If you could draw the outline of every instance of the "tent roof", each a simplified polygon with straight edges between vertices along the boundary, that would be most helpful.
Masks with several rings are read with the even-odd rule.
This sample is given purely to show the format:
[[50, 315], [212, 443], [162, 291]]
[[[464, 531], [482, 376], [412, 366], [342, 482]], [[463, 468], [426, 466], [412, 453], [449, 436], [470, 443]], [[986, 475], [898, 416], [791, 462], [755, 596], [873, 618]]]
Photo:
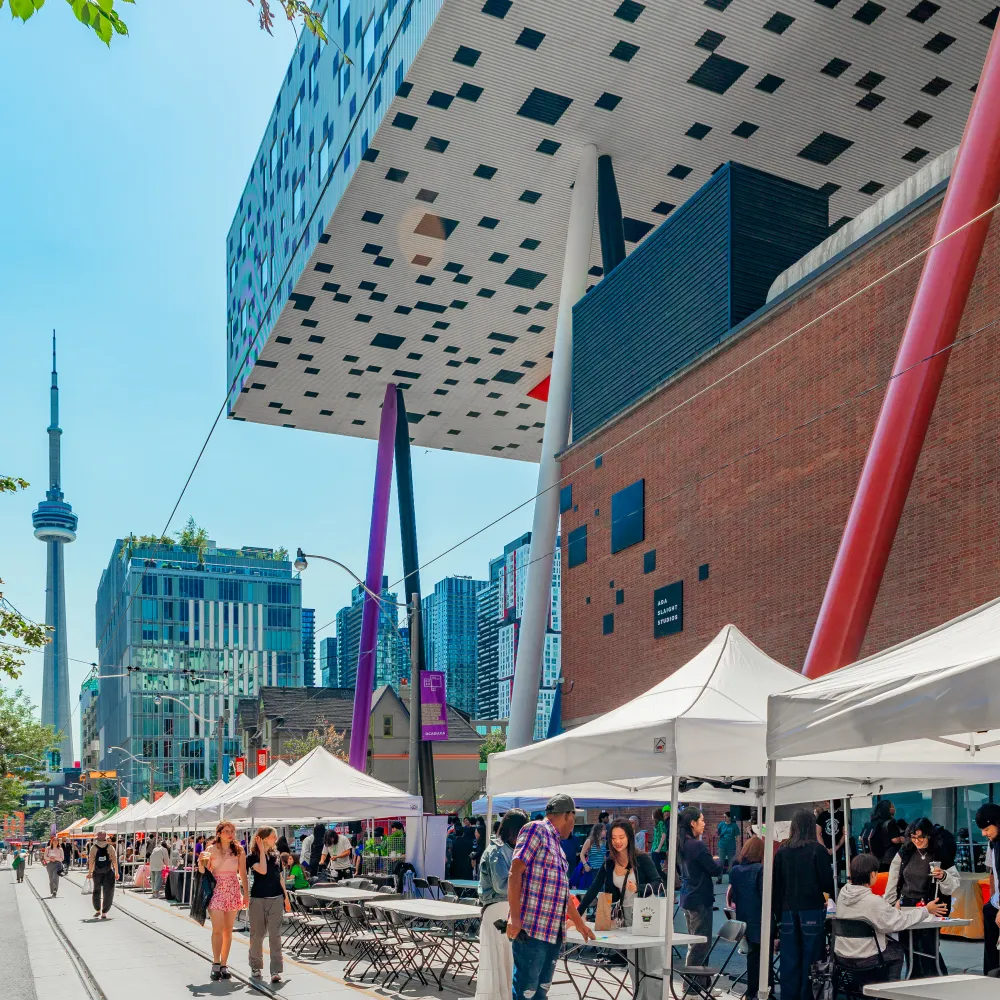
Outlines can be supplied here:
[[173, 799], [167, 808], [156, 817], [156, 825], [158, 829], [176, 826], [182, 819], [186, 817], [188, 808], [193, 808], [196, 803], [200, 801], [202, 795], [192, 786], [188, 786]]
[[[762, 775], [767, 767], [764, 746], [767, 695], [808, 683], [798, 674], [769, 657], [732, 625], [727, 625], [701, 652], [650, 690], [611, 712], [549, 740], [490, 756], [487, 788], [494, 795], [530, 788], [547, 788], [597, 780], [616, 782], [638, 789], [644, 783], [636, 779], [658, 778], [676, 773], [701, 776]], [[608, 798], [622, 798], [614, 789], [608, 788]]]
[[155, 821], [162, 815], [169, 812], [175, 797], [170, 793], [164, 793], [152, 804], [144, 816], [143, 821], [148, 824], [147, 829], [156, 830], [156, 825]]
[[377, 815], [422, 814], [422, 801], [353, 768], [321, 747], [316, 747], [268, 785], [253, 783], [248, 790], [248, 794], [226, 808], [226, 817], [281, 821], [318, 819], [335, 820], [361, 819]]
[[[226, 784], [225, 788], [209, 802], [199, 802], [196, 810], [192, 808], [188, 812], [188, 820], [191, 825], [197, 821], [197, 828], [202, 829], [215, 826], [224, 816], [228, 809], [228, 805], [247, 793], [249, 787], [255, 780], [245, 773], [238, 776], [232, 781]], [[280, 761], [275, 764], [281, 764], [283, 769], [287, 769], [287, 765]]]
[[86, 824], [86, 829], [95, 830], [99, 826], [117, 816], [120, 811], [120, 807], [116, 804], [111, 809], [106, 812], [100, 812]]
[[[769, 700], [767, 756], [780, 760], [779, 775], [797, 770], [814, 775], [822, 773], [817, 767], [834, 766], [836, 761], [874, 761], [888, 774], [912, 774], [943, 773], [942, 767], [954, 766], [956, 779], [962, 783], [991, 780], [986, 773], [1000, 772], [1000, 732], [988, 732], [1000, 724], [1000, 690], [996, 683], [1000, 659], [1000, 599], [996, 599], [929, 631], [794, 690], [773, 694]], [[889, 719], [894, 734], [921, 737], [884, 745]], [[830, 762], [817, 762], [816, 756], [790, 761], [786, 759], [819, 754], [831, 755]]]

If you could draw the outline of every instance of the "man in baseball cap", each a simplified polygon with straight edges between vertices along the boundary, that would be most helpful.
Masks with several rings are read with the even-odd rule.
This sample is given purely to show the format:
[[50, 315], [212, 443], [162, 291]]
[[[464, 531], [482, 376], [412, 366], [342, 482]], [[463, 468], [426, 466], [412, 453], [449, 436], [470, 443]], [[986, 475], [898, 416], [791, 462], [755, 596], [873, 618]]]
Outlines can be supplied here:
[[586, 941], [595, 937], [575, 907], [569, 905], [569, 889], [566, 860], [560, 842], [572, 833], [575, 820], [575, 804], [571, 796], [561, 793], [553, 796], [546, 805], [544, 819], [529, 822], [521, 829], [513, 857], [508, 884], [508, 902], [510, 910], [507, 933], [513, 942], [513, 1000], [546, 1000], [560, 951], [566, 921], [570, 920]]

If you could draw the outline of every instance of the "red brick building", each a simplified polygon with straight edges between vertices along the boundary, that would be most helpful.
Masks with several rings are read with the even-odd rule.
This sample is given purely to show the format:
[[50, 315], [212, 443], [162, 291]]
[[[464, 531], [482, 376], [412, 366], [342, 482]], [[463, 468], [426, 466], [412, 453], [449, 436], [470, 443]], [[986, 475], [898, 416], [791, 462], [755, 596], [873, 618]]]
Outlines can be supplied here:
[[[792, 668], [801, 669], [923, 263], [914, 257], [929, 244], [943, 194], [937, 185], [899, 210], [741, 323], [727, 339], [571, 446], [562, 456], [562, 473], [572, 490], [562, 514], [564, 720], [570, 726], [627, 701], [682, 665], [727, 623], [734, 623], [766, 652]], [[1000, 459], [1000, 230], [992, 225], [865, 642], [866, 655], [931, 627], [1000, 594], [1000, 535], [997, 497]], [[611, 554], [611, 495], [644, 479], [644, 530], [641, 541]], [[683, 580], [683, 629], [673, 634], [654, 636], [654, 590]], [[586, 524], [585, 561], [574, 566], [566, 547], [574, 530]], [[855, 299], [849, 297], [908, 260], [913, 262]]]

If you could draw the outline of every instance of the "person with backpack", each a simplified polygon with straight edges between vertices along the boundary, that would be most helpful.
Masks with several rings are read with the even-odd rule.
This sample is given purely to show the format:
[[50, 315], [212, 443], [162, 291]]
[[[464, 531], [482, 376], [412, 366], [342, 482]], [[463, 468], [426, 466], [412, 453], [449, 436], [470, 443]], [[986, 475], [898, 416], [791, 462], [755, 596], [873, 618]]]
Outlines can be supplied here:
[[115, 889], [115, 884], [119, 876], [119, 864], [114, 845], [109, 842], [105, 831], [100, 830], [95, 833], [95, 839], [89, 851], [87, 877], [93, 880], [92, 902], [95, 919], [107, 919], [107, 914], [111, 907]]
[[[960, 878], [954, 865], [957, 848], [954, 836], [943, 827], [935, 826], [929, 818], [924, 817], [914, 821], [906, 830], [904, 843], [891, 863], [884, 899], [890, 905], [898, 904], [903, 908], [926, 906], [933, 902], [941, 902], [947, 911], [951, 896], [960, 886]], [[901, 934], [901, 943], [913, 959], [912, 979], [948, 975], [945, 965], [938, 951], [937, 929], [904, 932], [913, 939], [908, 941]]]
[[26, 862], [25, 852], [21, 846], [18, 846], [14, 853], [12, 861], [12, 866], [16, 873], [18, 883], [23, 882]]
[[890, 799], [882, 799], [877, 804], [872, 813], [867, 841], [862, 844], [863, 849], [874, 856], [879, 860], [881, 872], [888, 872], [893, 861], [905, 841], [903, 830], [895, 818], [896, 808]]

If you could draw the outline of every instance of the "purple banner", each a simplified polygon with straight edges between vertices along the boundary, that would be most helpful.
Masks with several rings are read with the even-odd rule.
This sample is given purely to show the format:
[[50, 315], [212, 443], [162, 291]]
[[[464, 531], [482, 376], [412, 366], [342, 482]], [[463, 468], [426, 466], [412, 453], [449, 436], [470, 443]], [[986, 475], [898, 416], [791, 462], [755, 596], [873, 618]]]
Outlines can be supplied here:
[[425, 741], [440, 741], [448, 739], [448, 730], [446, 706], [445, 672], [420, 671], [420, 682], [421, 739]]

